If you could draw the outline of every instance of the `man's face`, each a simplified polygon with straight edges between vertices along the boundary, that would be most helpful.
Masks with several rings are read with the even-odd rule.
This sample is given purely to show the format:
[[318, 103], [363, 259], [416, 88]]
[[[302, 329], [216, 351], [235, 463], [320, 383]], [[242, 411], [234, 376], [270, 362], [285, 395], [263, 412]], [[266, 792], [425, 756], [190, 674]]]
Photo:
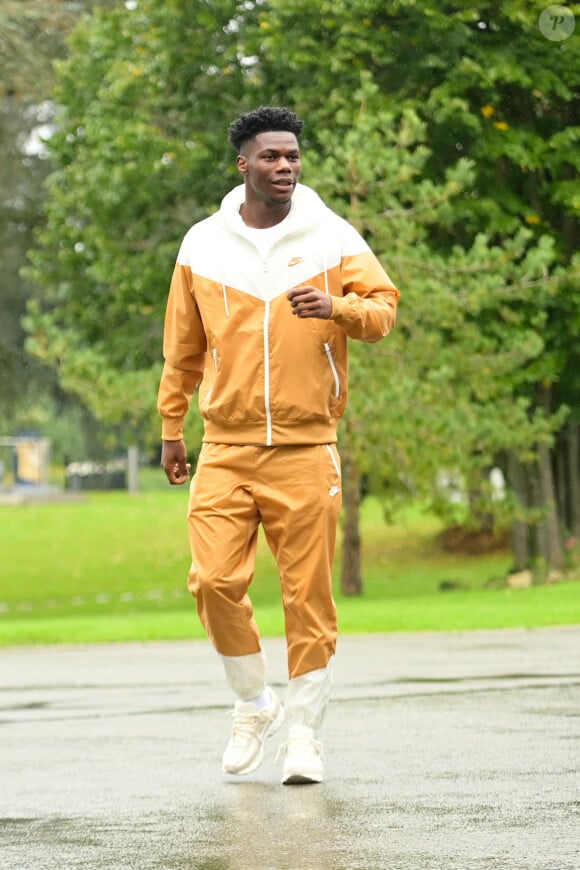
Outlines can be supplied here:
[[242, 146], [242, 152], [237, 159], [237, 166], [246, 178], [248, 192], [256, 199], [271, 205], [282, 204], [290, 201], [301, 172], [300, 152], [296, 136], [292, 133], [280, 131], [272, 131], [258, 134]]

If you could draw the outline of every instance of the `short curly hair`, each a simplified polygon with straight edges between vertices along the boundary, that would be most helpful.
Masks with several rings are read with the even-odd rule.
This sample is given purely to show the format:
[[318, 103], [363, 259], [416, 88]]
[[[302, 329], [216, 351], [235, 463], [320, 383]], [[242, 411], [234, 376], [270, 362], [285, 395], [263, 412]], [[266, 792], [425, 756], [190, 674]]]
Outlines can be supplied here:
[[262, 106], [254, 110], [243, 114], [230, 124], [228, 131], [229, 140], [235, 149], [239, 152], [245, 142], [252, 139], [258, 134], [264, 132], [277, 131], [292, 132], [298, 139], [304, 128], [305, 124], [294, 112], [284, 107], [268, 107]]

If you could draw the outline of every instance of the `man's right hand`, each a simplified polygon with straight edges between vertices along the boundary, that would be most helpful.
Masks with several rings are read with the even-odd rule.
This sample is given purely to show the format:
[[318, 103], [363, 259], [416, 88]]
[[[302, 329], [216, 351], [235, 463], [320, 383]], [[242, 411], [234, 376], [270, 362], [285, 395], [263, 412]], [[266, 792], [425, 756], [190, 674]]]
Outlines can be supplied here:
[[186, 483], [189, 479], [190, 465], [187, 461], [187, 449], [184, 440], [172, 441], [163, 440], [162, 444], [161, 463], [170, 484], [175, 485], [180, 485]]

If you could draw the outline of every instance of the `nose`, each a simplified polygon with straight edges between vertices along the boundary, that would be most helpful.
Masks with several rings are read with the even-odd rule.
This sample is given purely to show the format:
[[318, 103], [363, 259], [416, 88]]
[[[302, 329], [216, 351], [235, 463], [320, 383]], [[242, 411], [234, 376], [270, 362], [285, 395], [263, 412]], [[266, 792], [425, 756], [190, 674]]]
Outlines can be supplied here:
[[289, 160], [283, 155], [280, 155], [278, 162], [277, 169], [284, 171], [290, 171], [291, 168]]

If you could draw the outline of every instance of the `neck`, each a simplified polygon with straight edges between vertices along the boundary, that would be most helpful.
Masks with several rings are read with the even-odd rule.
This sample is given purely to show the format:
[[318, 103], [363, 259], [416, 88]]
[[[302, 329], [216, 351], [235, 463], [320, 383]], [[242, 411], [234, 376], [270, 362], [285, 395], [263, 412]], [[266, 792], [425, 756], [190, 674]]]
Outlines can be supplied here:
[[246, 201], [240, 206], [240, 214], [245, 224], [250, 227], [255, 228], [270, 228], [282, 222], [289, 214], [291, 207], [291, 202], [279, 203], [270, 205], [264, 202], [254, 203], [249, 203]]

